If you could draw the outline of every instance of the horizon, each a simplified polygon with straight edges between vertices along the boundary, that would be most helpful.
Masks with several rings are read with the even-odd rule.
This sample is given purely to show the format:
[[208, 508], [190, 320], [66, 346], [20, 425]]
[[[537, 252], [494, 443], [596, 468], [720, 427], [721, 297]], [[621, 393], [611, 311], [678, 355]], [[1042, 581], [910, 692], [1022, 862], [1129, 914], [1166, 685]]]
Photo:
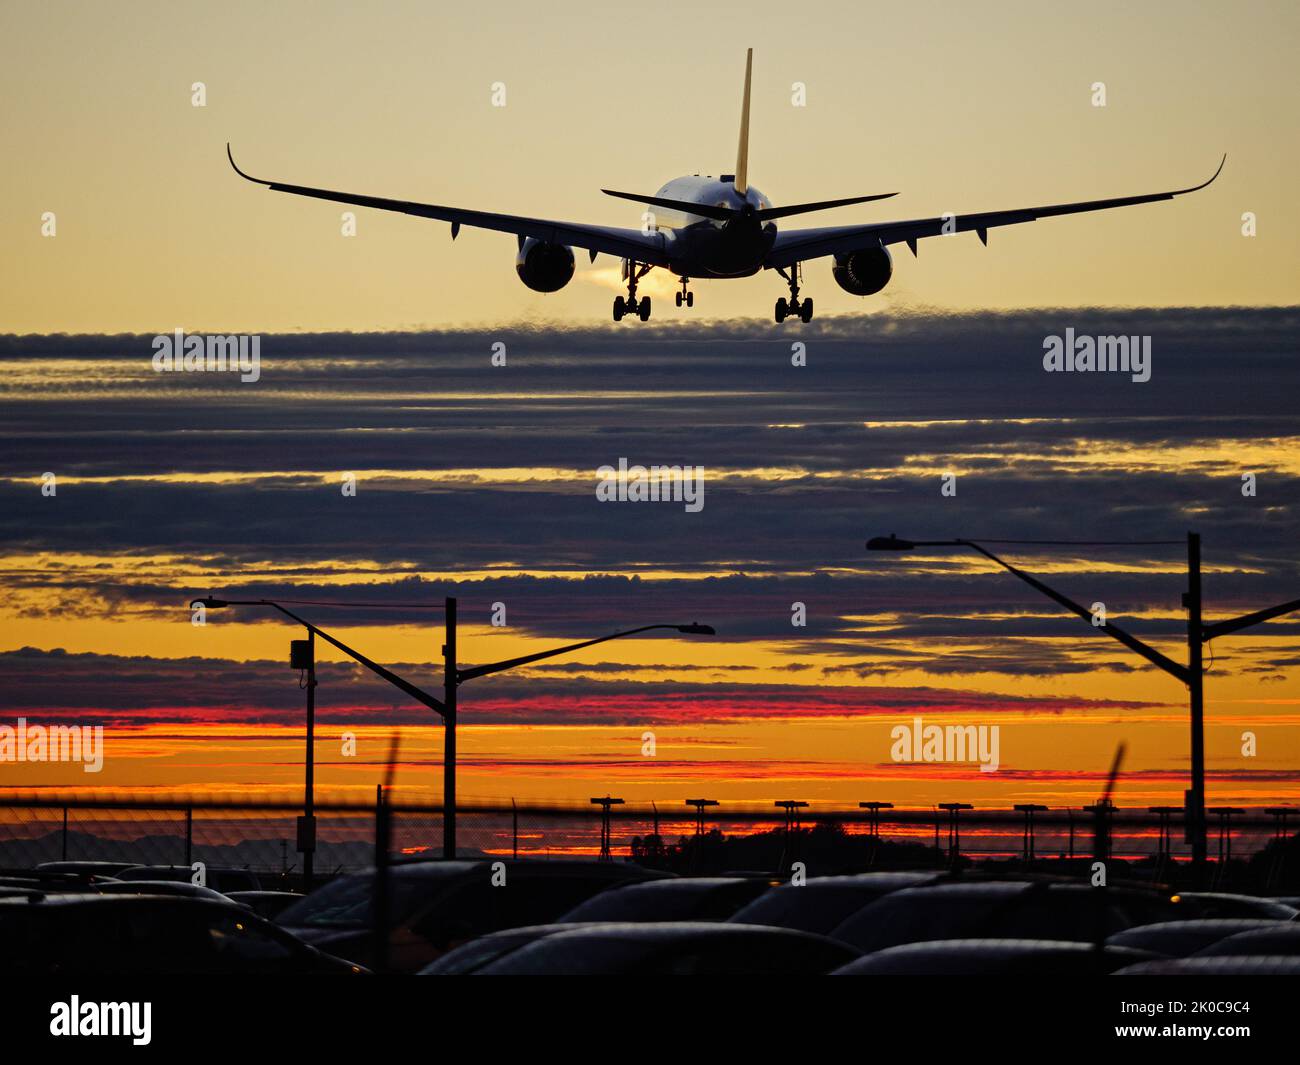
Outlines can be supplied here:
[[[464, 687], [461, 794], [468, 798], [566, 799], [618, 787], [633, 801], [709, 790], [734, 803], [792, 791], [816, 803], [885, 798], [901, 805], [950, 800], [1078, 806], [1097, 800], [1117, 741], [1129, 742], [1120, 805], [1177, 804], [1186, 780], [1186, 704], [1182, 688], [980, 560], [931, 550], [893, 558], [862, 550], [871, 535], [1155, 540], [1204, 533], [1207, 620], [1260, 608], [1300, 583], [1287, 509], [1299, 439], [1287, 391], [1296, 309], [1094, 309], [896, 317], [865, 340], [849, 321], [828, 318], [803, 333], [809, 365], [791, 366], [791, 339], [749, 322], [653, 331], [616, 344], [605, 326], [500, 333], [508, 365], [492, 367], [489, 342], [473, 333], [266, 335], [257, 383], [226, 374], [155, 374], [147, 336], [4, 338], [7, 468], [57, 469], [58, 496], [43, 498], [35, 469], [0, 481], [9, 597], [0, 609], [0, 678], [9, 715], [43, 723], [105, 724], [106, 769], [92, 778], [75, 765], [5, 766], [12, 786], [192, 787], [211, 794], [300, 788], [302, 693], [284, 655], [299, 631], [251, 611], [217, 611], [195, 629], [186, 603], [204, 593], [408, 605], [460, 596], [463, 663], [512, 657], [649, 620], [713, 623], [716, 638], [629, 640]], [[1218, 639], [1206, 698], [1211, 801], [1252, 806], [1300, 799], [1291, 730], [1300, 693], [1291, 672], [1300, 622], [1283, 617], [1252, 633]], [[404, 731], [396, 783], [436, 799], [442, 737], [433, 715], [320, 646], [317, 786], [361, 795], [383, 778], [389, 731]], [[1132, 631], [1180, 659], [1183, 549], [1010, 548], [1012, 560], [1087, 603], [1102, 597]], [[438, 614], [302, 606], [305, 616], [420, 685], [437, 681]], [[1042, 373], [1043, 336], [1068, 329], [1153, 336], [1153, 378]], [[1001, 725], [1001, 769], [890, 761], [890, 728], [918, 715], [939, 724]], [[620, 460], [704, 466], [706, 506], [597, 504], [598, 467]], [[932, 367], [939, 388], [915, 388], [918, 359]], [[1241, 470], [1258, 477], [1257, 495], [1241, 495]], [[340, 494], [340, 473], [356, 475], [356, 496]], [[495, 602], [507, 604], [506, 627], [490, 624]], [[957, 496], [941, 495], [944, 473], [956, 473]], [[1245, 731], [1257, 734], [1258, 754], [1242, 756]], [[640, 753], [646, 730], [656, 733], [655, 758]], [[806, 604], [805, 626], [791, 625], [793, 603]], [[348, 730], [362, 749], [340, 754]]]

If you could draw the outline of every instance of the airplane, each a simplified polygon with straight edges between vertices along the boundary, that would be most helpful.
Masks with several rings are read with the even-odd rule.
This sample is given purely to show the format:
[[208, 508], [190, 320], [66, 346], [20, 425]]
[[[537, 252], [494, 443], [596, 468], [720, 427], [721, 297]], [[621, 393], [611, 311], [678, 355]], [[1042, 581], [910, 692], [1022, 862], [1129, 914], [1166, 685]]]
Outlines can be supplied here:
[[604, 194], [649, 206], [640, 229], [627, 229], [501, 214], [355, 194], [256, 179], [239, 168], [227, 143], [229, 163], [240, 176], [272, 190], [450, 222], [453, 241], [463, 226], [513, 233], [517, 239], [516, 272], [529, 289], [545, 293], [561, 290], [575, 275], [574, 247], [586, 250], [593, 263], [598, 253], [620, 257], [628, 296], [613, 300], [613, 321], [629, 316], [647, 322], [653, 309], [650, 296], [637, 296], [638, 281], [657, 266], [678, 277], [677, 307], [695, 305], [689, 279], [742, 279], [770, 269], [783, 276], [791, 297], [776, 300], [774, 317], [778, 325], [788, 318], [811, 322], [815, 303], [799, 296], [803, 262], [832, 256], [832, 277], [843, 290], [860, 297], [879, 293], [894, 274], [890, 245], [905, 243], [916, 257], [920, 239], [973, 230], [987, 247], [988, 229], [1050, 217], [1167, 200], [1204, 188], [1220, 176], [1227, 154], [1210, 180], [1188, 188], [1135, 196], [931, 218], [779, 231], [776, 219], [890, 198], [893, 192], [777, 207], [749, 181], [748, 169], [752, 47], [747, 53], [735, 174], [682, 176], [667, 182], [653, 196], [603, 189]]

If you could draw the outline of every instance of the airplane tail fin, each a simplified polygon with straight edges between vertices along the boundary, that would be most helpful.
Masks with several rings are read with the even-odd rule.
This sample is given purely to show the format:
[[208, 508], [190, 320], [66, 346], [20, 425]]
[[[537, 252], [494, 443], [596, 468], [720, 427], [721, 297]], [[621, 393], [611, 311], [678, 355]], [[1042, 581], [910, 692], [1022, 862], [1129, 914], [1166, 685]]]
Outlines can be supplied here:
[[748, 48], [747, 54], [737, 159], [734, 181], [735, 190], [743, 196], [747, 192], [748, 184], [747, 179], [751, 88], [752, 56], [753, 48]]

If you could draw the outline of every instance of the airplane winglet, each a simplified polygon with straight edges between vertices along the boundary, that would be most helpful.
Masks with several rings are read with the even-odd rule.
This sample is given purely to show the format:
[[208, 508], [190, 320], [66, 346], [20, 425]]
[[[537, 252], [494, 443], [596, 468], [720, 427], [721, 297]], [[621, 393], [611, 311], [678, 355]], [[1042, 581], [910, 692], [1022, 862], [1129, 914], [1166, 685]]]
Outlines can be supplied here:
[[1212, 176], [1204, 182], [1195, 186], [1176, 191], [1173, 195], [1179, 195], [1200, 190], [1212, 184], [1220, 175], [1226, 162], [1227, 155], [1225, 151], [1218, 167]]
[[237, 174], [251, 182], [267, 185], [271, 183], [253, 177], [240, 169], [234, 160], [229, 141], [227, 144], [227, 151], [229, 162]]

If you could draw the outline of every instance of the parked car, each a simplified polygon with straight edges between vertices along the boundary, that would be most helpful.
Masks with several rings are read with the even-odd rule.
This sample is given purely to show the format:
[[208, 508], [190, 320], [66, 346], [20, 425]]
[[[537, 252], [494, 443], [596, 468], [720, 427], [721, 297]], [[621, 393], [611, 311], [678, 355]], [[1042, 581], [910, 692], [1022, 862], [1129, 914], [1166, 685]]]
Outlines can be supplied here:
[[1227, 937], [1243, 932], [1265, 929], [1271, 930], [1279, 925], [1275, 922], [1265, 920], [1239, 919], [1214, 919], [1165, 922], [1132, 928], [1112, 935], [1107, 940], [1107, 944], [1149, 950], [1168, 957], [1187, 957]]
[[543, 936], [476, 970], [477, 975], [628, 975], [807, 976], [823, 974], [847, 964], [859, 953], [846, 945], [820, 935], [792, 930], [731, 923], [669, 922], [581, 926]]
[[0, 898], [0, 971], [12, 976], [61, 976], [148, 974], [190, 975], [213, 974], [344, 974], [365, 972], [362, 968], [318, 950], [268, 922], [231, 904], [203, 899], [137, 895], [51, 894], [39, 899]]
[[226, 897], [232, 901], [244, 906], [260, 916], [272, 921], [289, 906], [305, 898], [302, 894], [291, 892], [259, 890], [257, 891], [231, 891]]
[[[260, 890], [262, 885], [257, 875], [249, 870], [205, 865], [205, 886], [224, 894], [231, 891], [248, 890]], [[138, 865], [125, 868], [116, 874], [119, 880], [163, 880], [193, 882], [194, 871], [187, 865]]]
[[722, 877], [684, 877], [673, 879], [661, 879], [623, 885], [607, 889], [580, 904], [559, 920], [567, 923], [693, 921], [724, 920], [769, 888], [773, 882], [769, 879]]
[[973, 939], [922, 942], [890, 947], [864, 956], [835, 971], [834, 975], [903, 975], [1092, 976], [1108, 974], [1122, 967], [1161, 957], [1153, 952], [1110, 946], [1100, 949], [1091, 944], [1066, 941], [999, 939]]
[[[668, 876], [625, 862], [510, 860], [501, 861], [441, 860], [394, 864], [390, 870], [390, 901], [388, 915], [388, 966], [395, 972], [415, 972], [458, 944], [499, 929], [553, 922], [579, 903], [612, 885]], [[277, 922], [304, 940], [363, 965], [372, 965], [374, 872], [370, 871], [338, 878], [283, 910]]]
[[1197, 951], [1193, 956], [1199, 957], [1220, 956], [1257, 956], [1300, 957], [1300, 923], [1283, 923], [1266, 928], [1252, 929], [1231, 934]]
[[934, 873], [881, 872], [856, 875], [830, 876], [811, 878], [801, 886], [785, 883], [772, 888], [735, 913], [730, 919], [738, 923], [762, 925], [828, 934], [850, 916], [876, 900], [894, 891], [930, 883], [938, 878]]
[[1074, 881], [1044, 880], [955, 881], [903, 889], [887, 895], [855, 913], [832, 931], [831, 935], [868, 953], [904, 943], [967, 938], [1008, 938], [1098, 942], [1112, 934], [1139, 925], [1174, 919], [1182, 912], [1161, 892], [1128, 888], [1096, 888]]
[[1194, 912], [1197, 919], [1228, 918], [1254, 918], [1285, 921], [1295, 920], [1300, 913], [1296, 908], [1277, 900], [1254, 896], [1217, 892], [1183, 892], [1173, 897], [1178, 904]]

